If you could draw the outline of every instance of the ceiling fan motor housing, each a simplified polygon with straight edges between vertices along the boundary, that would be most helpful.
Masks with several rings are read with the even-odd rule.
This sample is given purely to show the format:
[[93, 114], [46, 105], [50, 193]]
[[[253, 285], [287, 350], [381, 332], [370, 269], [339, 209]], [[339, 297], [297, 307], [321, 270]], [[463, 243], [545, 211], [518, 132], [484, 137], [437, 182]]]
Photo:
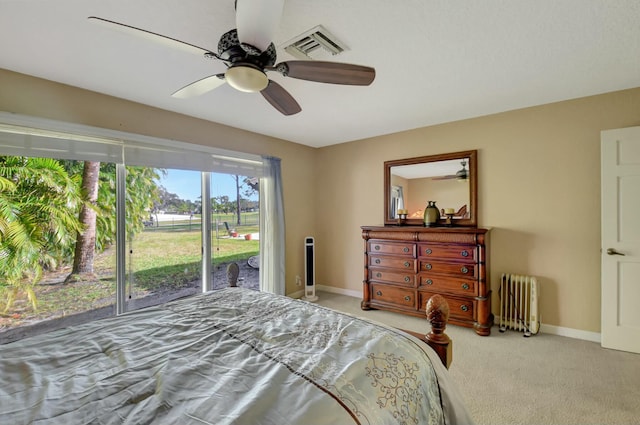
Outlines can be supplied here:
[[276, 48], [272, 42], [266, 50], [262, 52], [257, 48], [248, 44], [244, 44], [239, 41], [236, 29], [232, 29], [221, 36], [218, 45], [218, 51], [220, 58], [224, 61], [228, 62], [232, 65], [241, 62], [249, 63], [262, 69], [269, 66], [273, 66], [277, 59]]

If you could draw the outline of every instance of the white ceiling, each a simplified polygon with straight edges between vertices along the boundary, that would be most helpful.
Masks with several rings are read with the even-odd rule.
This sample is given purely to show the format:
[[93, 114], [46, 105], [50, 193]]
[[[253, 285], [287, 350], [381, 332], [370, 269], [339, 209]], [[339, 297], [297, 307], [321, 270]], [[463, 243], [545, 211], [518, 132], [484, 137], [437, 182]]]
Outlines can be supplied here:
[[278, 47], [278, 62], [293, 59], [280, 48], [281, 44], [320, 24], [351, 49], [332, 60], [375, 67], [377, 79], [368, 87], [339, 86], [291, 79], [275, 73], [268, 73], [297, 99], [303, 110], [295, 116], [282, 116], [258, 94], [241, 93], [226, 85], [195, 99], [175, 99], [170, 96], [174, 91], [198, 79], [224, 71], [225, 65], [88, 22], [87, 16], [98, 16], [158, 33], [216, 51], [219, 35], [235, 27], [234, 0], [0, 0], [0, 67], [306, 145], [318, 147], [519, 108], [640, 86], [640, 0], [398, 0], [285, 0], [284, 11], [274, 44]]

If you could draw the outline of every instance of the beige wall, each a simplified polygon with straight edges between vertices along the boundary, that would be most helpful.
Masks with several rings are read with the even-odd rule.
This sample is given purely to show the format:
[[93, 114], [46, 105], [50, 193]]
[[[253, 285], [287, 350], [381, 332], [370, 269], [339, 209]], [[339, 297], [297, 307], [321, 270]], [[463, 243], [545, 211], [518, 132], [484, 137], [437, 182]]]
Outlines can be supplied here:
[[315, 217], [313, 186], [315, 149], [265, 136], [111, 97], [15, 73], [0, 69], [0, 111], [34, 116], [135, 133], [256, 154], [266, 154], [282, 158], [283, 193], [286, 215], [286, 292], [290, 293], [301, 289], [295, 286], [295, 274], [301, 274], [304, 267], [302, 243], [304, 236], [314, 233]]
[[316, 190], [318, 194], [317, 255], [318, 283], [361, 292], [363, 276], [363, 244], [359, 227], [363, 225], [380, 225], [383, 220], [383, 162], [387, 160], [475, 149], [478, 149], [479, 227], [491, 227], [489, 258], [494, 314], [497, 306], [497, 287], [501, 272], [510, 272], [536, 275], [541, 283], [541, 320], [545, 324], [593, 332], [600, 332], [600, 130], [640, 125], [640, 89], [634, 89], [418, 129], [319, 149], [317, 158], [323, 167], [317, 169]]
[[514, 111], [394, 134], [318, 149], [311, 148], [79, 89], [0, 70], [0, 110], [143, 134], [258, 154], [268, 154], [282, 158], [286, 229], [286, 293], [296, 292], [295, 275], [303, 273], [302, 243], [305, 235], [316, 238], [317, 280], [319, 284], [360, 293], [363, 279], [363, 245], [359, 226], [381, 224], [383, 220], [383, 162], [387, 160], [475, 149], [479, 150], [479, 226], [492, 227], [489, 260], [495, 313], [497, 304], [496, 290], [501, 272], [533, 274], [541, 280], [541, 317], [544, 324], [595, 332], [600, 332], [600, 130], [640, 125], [640, 88]]

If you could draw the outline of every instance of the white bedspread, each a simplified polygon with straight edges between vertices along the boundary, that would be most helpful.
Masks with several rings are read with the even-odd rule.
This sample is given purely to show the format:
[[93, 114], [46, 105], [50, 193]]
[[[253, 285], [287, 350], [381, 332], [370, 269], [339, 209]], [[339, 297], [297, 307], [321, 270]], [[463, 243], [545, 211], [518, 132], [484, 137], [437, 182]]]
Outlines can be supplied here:
[[13, 424], [208, 424], [274, 424], [321, 424], [438, 424], [470, 421], [463, 406], [451, 407], [459, 402], [447, 381], [441, 389], [443, 368], [429, 358], [431, 350], [415, 339], [400, 332], [308, 303], [240, 288], [228, 288], [121, 316], [73, 327], [0, 346], [0, 423]]

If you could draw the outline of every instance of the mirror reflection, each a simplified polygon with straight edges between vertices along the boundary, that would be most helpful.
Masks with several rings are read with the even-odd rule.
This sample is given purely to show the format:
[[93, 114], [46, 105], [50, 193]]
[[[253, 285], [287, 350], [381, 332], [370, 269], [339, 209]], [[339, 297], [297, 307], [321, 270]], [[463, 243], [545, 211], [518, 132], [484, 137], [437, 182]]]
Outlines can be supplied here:
[[459, 225], [475, 225], [476, 167], [476, 151], [463, 152], [391, 161], [385, 162], [385, 224], [396, 224], [398, 217], [402, 214], [406, 214], [406, 224], [423, 225], [424, 210], [428, 201], [435, 201], [436, 205], [440, 211], [442, 222], [446, 219], [447, 214], [451, 215], [454, 222]]

